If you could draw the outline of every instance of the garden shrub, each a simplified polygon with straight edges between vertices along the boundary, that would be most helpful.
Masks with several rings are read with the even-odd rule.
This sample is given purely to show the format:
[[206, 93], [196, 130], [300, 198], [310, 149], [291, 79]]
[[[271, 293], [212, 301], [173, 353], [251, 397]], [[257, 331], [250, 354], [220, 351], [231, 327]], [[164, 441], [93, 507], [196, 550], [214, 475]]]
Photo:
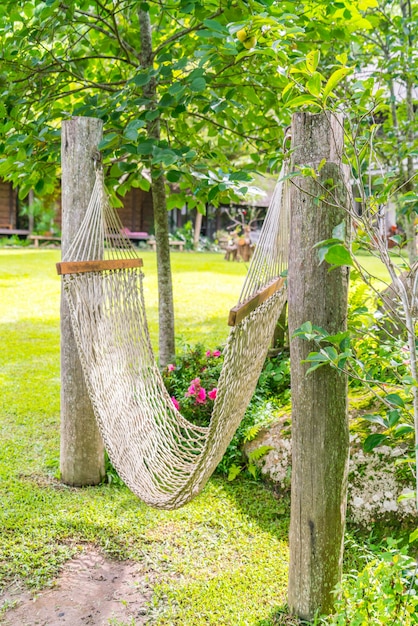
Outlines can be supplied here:
[[[192, 347], [186, 344], [177, 358], [175, 364], [169, 364], [163, 371], [163, 380], [174, 404], [186, 419], [200, 426], [208, 426], [217, 390], [217, 383], [223, 364], [222, 348], [207, 349], [201, 343]], [[266, 360], [254, 394], [243, 419], [235, 435], [218, 467], [218, 471], [233, 478], [249, 463], [245, 460], [242, 450], [244, 442], [253, 439], [262, 427], [271, 422], [275, 417], [279, 404], [288, 402], [290, 395], [290, 367], [288, 354], [280, 354]], [[252, 476], [256, 476], [255, 465], [250, 464]]]
[[335, 606], [335, 615], [331, 618], [325, 618], [322, 623], [344, 626], [348, 624], [352, 626], [374, 625], [379, 626], [386, 624], [407, 626], [418, 623], [418, 593], [417, 564], [405, 551], [397, 548], [396, 543], [388, 540], [389, 548], [385, 551], [375, 555], [366, 565], [362, 571], [353, 571], [344, 575], [341, 583], [336, 591], [338, 597]]

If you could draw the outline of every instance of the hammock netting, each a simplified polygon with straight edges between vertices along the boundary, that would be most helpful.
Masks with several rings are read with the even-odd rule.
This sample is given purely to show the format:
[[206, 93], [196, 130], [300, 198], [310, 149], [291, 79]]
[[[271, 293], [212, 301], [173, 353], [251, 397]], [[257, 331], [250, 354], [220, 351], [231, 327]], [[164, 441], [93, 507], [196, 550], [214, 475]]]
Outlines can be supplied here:
[[[278, 280], [287, 268], [288, 244], [288, 211], [282, 181], [277, 184], [250, 266], [238, 304], [244, 308], [250, 302], [249, 313], [230, 330], [224, 351], [224, 359], [209, 427], [197, 426], [188, 421], [176, 410], [166, 389], [153, 353], [147, 323], [142, 283], [143, 277], [136, 249], [125, 236], [116, 211], [110, 206], [104, 184], [102, 171], [98, 171], [90, 203], [83, 222], [61, 265], [63, 285], [70, 310], [72, 326], [90, 399], [110, 460], [127, 486], [143, 501], [154, 507], [172, 509], [184, 505], [201, 491], [222, 457], [240, 423], [256, 387], [279, 316], [286, 299], [286, 292], [283, 279]], [[84, 262], [98, 259], [118, 260], [122, 263], [102, 264], [99, 270]], [[269, 289], [268, 296], [261, 297], [265, 288]], [[80, 271], [76, 262], [84, 267]]]

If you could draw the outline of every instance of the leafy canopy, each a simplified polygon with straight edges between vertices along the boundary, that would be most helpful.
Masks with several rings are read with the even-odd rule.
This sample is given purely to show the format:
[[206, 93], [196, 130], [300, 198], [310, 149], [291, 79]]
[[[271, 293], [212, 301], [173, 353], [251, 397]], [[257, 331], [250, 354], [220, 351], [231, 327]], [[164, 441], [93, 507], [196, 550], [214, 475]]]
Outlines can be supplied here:
[[[168, 207], [183, 206], [188, 189], [193, 189], [193, 197], [188, 198], [190, 208], [208, 201], [216, 203], [246, 192], [251, 170], [273, 168], [280, 158], [284, 131], [289, 122], [289, 97], [295, 102], [296, 93], [288, 93], [287, 99], [280, 96], [289, 82], [289, 70], [296, 75], [307, 61], [311, 91], [318, 90], [318, 53], [313, 50], [321, 40], [322, 64], [327, 73], [335, 71], [335, 55], [341, 52], [353, 32], [360, 27], [370, 31], [371, 25], [361, 12], [376, 5], [376, 0], [321, 2], [274, 2], [270, 0], [201, 1], [175, 0], [164, 2], [77, 0], [66, 3], [59, 0], [5, 0], [0, 7], [1, 76], [4, 97], [0, 107], [0, 175], [17, 183], [23, 198], [32, 187], [39, 194], [50, 192], [59, 172], [60, 122], [74, 114], [103, 118], [106, 133], [101, 147], [110, 175], [110, 186], [123, 194], [132, 186], [150, 188], [146, 172], [151, 166], [164, 172], [169, 182], [179, 185]], [[153, 62], [148, 67], [142, 56], [138, 16], [140, 11], [148, 11], [153, 27]], [[160, 122], [160, 139], [150, 136], [149, 125], [154, 119]]]

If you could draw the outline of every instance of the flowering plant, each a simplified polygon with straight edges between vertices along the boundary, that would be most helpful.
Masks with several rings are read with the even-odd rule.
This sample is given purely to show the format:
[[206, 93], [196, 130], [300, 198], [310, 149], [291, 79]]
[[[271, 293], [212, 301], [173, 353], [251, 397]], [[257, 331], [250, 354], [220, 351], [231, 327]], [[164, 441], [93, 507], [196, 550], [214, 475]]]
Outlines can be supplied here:
[[205, 349], [201, 343], [192, 348], [186, 345], [181, 356], [177, 358], [176, 364], [170, 364], [163, 370], [163, 377], [166, 387], [174, 405], [186, 419], [198, 425], [205, 426], [209, 424], [214, 402], [217, 395], [217, 384], [223, 361], [221, 349], [209, 350]]

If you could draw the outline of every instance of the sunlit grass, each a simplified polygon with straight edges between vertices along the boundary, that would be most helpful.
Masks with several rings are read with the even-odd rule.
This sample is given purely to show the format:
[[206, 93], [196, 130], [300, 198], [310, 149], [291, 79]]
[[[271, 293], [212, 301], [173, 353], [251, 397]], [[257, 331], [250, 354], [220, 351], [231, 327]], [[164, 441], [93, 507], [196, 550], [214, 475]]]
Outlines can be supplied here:
[[[237, 303], [247, 268], [243, 263], [229, 263], [224, 260], [222, 254], [200, 254], [174, 252], [172, 258], [173, 288], [177, 338], [192, 343], [200, 341], [212, 347], [224, 342], [228, 333], [227, 321], [229, 310]], [[60, 251], [44, 250], [40, 251], [20, 249], [18, 250], [0, 250], [0, 286], [2, 297], [0, 304], [0, 323], [11, 323], [25, 319], [58, 320], [60, 301], [60, 280], [55, 271], [55, 263], [60, 260]], [[149, 251], [140, 251], [144, 262], [144, 289], [150, 334], [154, 347], [158, 347], [158, 297], [156, 255]]]
[[[154, 623], [187, 626], [256, 624], [272, 615], [276, 606], [283, 604], [286, 591], [287, 559], [288, 500], [277, 501], [264, 485], [244, 480], [227, 483], [219, 477], [212, 479], [202, 494], [184, 508], [173, 512], [150, 509], [123, 487], [104, 485], [95, 488], [75, 489], [62, 486], [57, 479], [59, 467], [59, 326], [60, 284], [54, 265], [59, 259], [59, 251], [0, 250], [0, 502], [0, 591], [12, 582], [37, 589], [49, 583], [65, 561], [81, 550], [86, 543], [94, 544], [111, 558], [130, 559], [140, 562], [142, 571], [151, 577], [154, 587], [150, 610]], [[225, 341], [228, 331], [227, 320], [229, 308], [235, 304], [245, 272], [245, 266], [225, 262], [221, 255], [174, 253], [172, 257], [178, 335], [191, 343], [203, 341], [209, 348]], [[157, 341], [157, 288], [155, 254], [144, 251], [145, 294], [154, 346]]]
[[[357, 259], [365, 272], [373, 279], [375, 279], [374, 282], [377, 287], [380, 285], [383, 290], [391, 282], [388, 271], [384, 264], [378, 256], [373, 256], [368, 253], [361, 252], [357, 255]], [[395, 266], [399, 267], [399, 271], [404, 271], [406, 264], [406, 258], [395, 253], [390, 253], [391, 258]]]
[[[111, 557], [137, 560], [154, 583], [152, 603], [155, 624], [194, 626], [272, 625], [275, 608], [284, 604], [286, 592], [289, 503], [287, 499], [277, 500], [263, 484], [239, 479], [230, 484], [218, 477], [212, 479], [202, 494], [184, 508], [172, 512], [149, 509], [124, 487], [103, 485], [95, 488], [73, 489], [61, 485], [57, 479], [59, 466], [59, 330], [60, 280], [55, 271], [59, 250], [0, 250], [0, 502], [0, 590], [13, 581], [35, 588], [42, 587], [55, 577], [63, 563], [89, 543], [96, 545]], [[209, 349], [225, 341], [228, 332], [227, 319], [229, 309], [236, 303], [246, 270], [243, 264], [225, 262], [221, 254], [173, 253], [172, 258], [177, 337], [192, 344], [201, 340]], [[144, 251], [145, 295], [153, 345], [157, 346], [158, 328], [156, 258], [153, 252]], [[384, 279], [384, 268], [377, 266], [377, 274]], [[375, 273], [374, 260], [365, 259]]]

